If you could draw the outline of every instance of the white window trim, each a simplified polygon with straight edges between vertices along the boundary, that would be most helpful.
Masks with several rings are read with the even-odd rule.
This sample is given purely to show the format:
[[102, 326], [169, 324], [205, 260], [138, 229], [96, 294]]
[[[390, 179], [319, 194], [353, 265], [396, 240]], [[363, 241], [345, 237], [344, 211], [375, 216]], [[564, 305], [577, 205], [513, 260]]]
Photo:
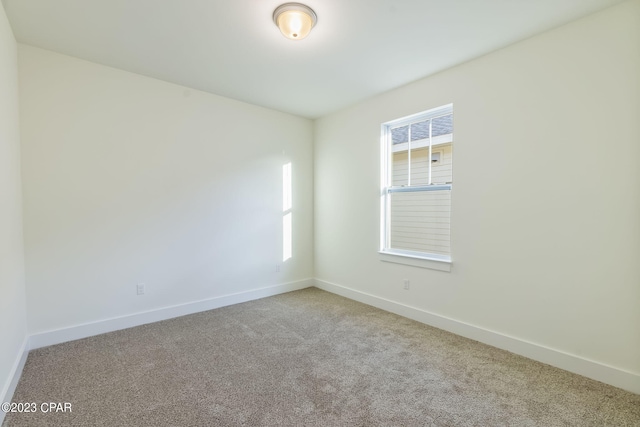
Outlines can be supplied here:
[[[380, 228], [380, 247], [379, 251], [381, 261], [437, 270], [451, 272], [452, 260], [450, 256], [390, 248], [386, 248], [386, 243], [389, 239], [388, 219], [390, 214], [388, 204], [384, 201], [389, 192], [390, 166], [390, 159], [393, 152], [402, 151], [408, 149], [408, 143], [397, 144], [393, 146], [390, 142], [390, 129], [404, 126], [420, 120], [429, 120], [453, 112], [453, 103], [424, 112], [419, 113], [397, 120], [385, 123], [381, 127], [381, 167]], [[452, 134], [432, 138], [432, 148], [437, 138], [438, 145], [453, 142]], [[428, 141], [424, 141], [424, 146], [428, 146]], [[451, 189], [451, 184], [447, 185]], [[428, 187], [437, 187], [433, 185]], [[397, 189], [394, 191], [402, 191]]]
[[451, 257], [434, 254], [430, 254], [426, 255], [420, 252], [405, 251], [394, 249], [388, 250], [380, 250], [379, 252], [381, 261], [406, 265], [417, 267], [437, 270], [447, 272], [451, 272], [452, 262]]

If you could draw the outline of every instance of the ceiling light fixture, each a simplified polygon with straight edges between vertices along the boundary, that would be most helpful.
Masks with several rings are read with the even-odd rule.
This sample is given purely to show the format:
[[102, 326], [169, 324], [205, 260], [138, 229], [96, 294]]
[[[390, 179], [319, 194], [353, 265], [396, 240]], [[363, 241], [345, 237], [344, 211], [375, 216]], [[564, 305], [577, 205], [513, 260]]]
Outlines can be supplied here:
[[274, 23], [277, 25], [284, 36], [292, 40], [301, 40], [307, 36], [317, 21], [317, 17], [314, 11], [307, 6], [299, 3], [285, 3], [276, 8], [273, 14]]

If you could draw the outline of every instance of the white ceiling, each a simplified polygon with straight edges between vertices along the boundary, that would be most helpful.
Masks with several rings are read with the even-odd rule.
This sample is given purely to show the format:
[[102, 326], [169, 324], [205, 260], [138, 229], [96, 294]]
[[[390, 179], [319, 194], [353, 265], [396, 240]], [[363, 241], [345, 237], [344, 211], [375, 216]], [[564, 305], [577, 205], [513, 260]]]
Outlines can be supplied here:
[[274, 0], [2, 0], [17, 41], [95, 62], [251, 103], [311, 118], [319, 117], [374, 95], [410, 82], [617, 3], [622, 0], [303, 0], [318, 14], [318, 23], [307, 39], [298, 42], [285, 39], [272, 21], [273, 10], [284, 1]]

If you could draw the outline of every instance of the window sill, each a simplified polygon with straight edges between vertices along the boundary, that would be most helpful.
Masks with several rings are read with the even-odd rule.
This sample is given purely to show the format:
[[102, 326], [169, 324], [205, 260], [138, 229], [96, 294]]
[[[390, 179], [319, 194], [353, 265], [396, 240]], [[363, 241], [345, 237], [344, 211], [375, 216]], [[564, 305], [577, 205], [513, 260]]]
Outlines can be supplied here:
[[451, 272], [452, 260], [448, 257], [440, 256], [417, 255], [391, 251], [379, 251], [381, 261], [386, 262], [401, 264], [422, 268], [430, 269], [447, 272]]

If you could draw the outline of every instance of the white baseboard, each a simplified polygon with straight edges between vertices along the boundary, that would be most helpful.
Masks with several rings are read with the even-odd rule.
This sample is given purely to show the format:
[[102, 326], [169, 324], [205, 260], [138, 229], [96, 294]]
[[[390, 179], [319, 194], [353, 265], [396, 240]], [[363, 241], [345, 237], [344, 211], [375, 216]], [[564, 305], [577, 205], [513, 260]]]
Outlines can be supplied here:
[[[9, 378], [7, 382], [4, 386], [0, 394], [0, 403], [5, 402], [11, 402], [18, 383], [25, 365], [30, 348], [30, 340], [28, 336], [26, 336], [21, 347], [18, 357], [17, 357], [11, 370]], [[5, 416], [5, 412], [0, 410], [0, 425], [2, 425]]]
[[373, 295], [315, 278], [315, 286], [320, 289], [346, 297], [417, 321], [471, 339], [574, 373], [639, 394], [640, 394], [640, 375], [564, 352], [459, 321]]
[[30, 336], [30, 348], [34, 349], [88, 337], [100, 334], [128, 328], [191, 314], [280, 294], [314, 286], [314, 279], [304, 279], [302, 280], [261, 288], [199, 301], [167, 307], [149, 311], [74, 326], [35, 334]]

